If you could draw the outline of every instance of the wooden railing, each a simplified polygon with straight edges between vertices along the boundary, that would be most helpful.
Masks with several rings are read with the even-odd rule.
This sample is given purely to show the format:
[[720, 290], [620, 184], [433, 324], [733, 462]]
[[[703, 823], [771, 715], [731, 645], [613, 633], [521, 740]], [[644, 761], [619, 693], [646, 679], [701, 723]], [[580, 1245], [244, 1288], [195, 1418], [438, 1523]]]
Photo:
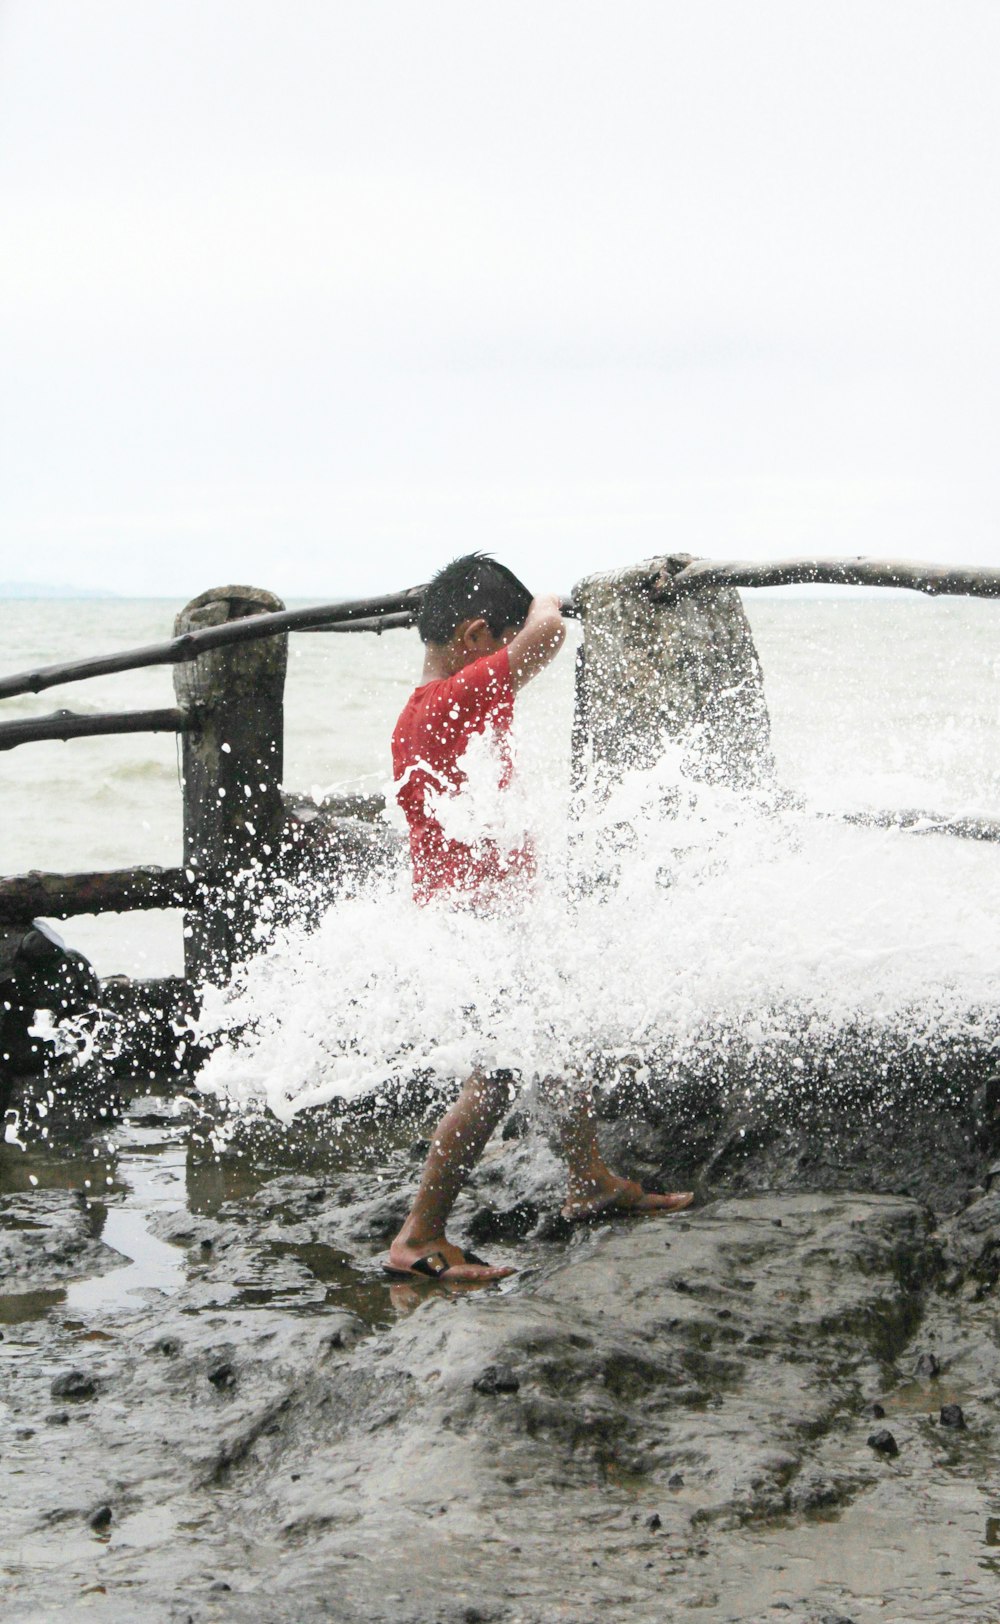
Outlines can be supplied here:
[[184, 864], [176, 869], [142, 865], [122, 870], [73, 874], [33, 873], [0, 879], [0, 925], [28, 925], [33, 918], [180, 906], [185, 909], [185, 972], [193, 982], [225, 974], [246, 951], [259, 892], [250, 899], [242, 876], [280, 870], [296, 826], [282, 797], [283, 693], [288, 631], [380, 631], [414, 625], [423, 589], [288, 610], [272, 594], [240, 587], [219, 589], [196, 598], [178, 617], [175, 637], [163, 643], [41, 666], [0, 679], [0, 698], [9, 698], [99, 676], [167, 664], [174, 665], [178, 705], [171, 709], [80, 715], [62, 709], [44, 717], [0, 722], [0, 752], [33, 741], [144, 732], [172, 732], [183, 737]]
[[[390, 623], [398, 627], [414, 625], [423, 590], [418, 588], [366, 600], [344, 601], [298, 609], [256, 613], [220, 624], [184, 632], [164, 643], [79, 660], [47, 665], [0, 680], [0, 698], [7, 698], [93, 677], [159, 665], [187, 663], [210, 651], [267, 638], [294, 630], [326, 629], [335, 626], [352, 629], [370, 629]], [[244, 588], [223, 588], [193, 601], [199, 605], [208, 598], [236, 597]]]
[[[175, 666], [176, 708], [86, 716], [60, 710], [48, 716], [0, 723], [0, 751], [38, 740], [143, 732], [174, 732], [182, 737], [183, 865], [168, 869], [145, 866], [98, 873], [21, 875], [0, 880], [0, 925], [26, 925], [32, 918], [179, 906], [185, 909], [185, 972], [194, 983], [225, 975], [247, 951], [259, 894], [244, 890], [241, 875], [277, 872], [288, 849], [288, 810], [282, 795], [283, 694], [288, 632], [382, 631], [415, 625], [424, 588], [288, 610], [269, 592], [229, 586], [200, 595], [178, 616], [175, 636], [164, 643], [42, 666], [0, 680], [0, 698], [13, 697], [97, 676], [168, 664]], [[675, 555], [649, 562], [648, 589], [653, 600], [670, 602], [693, 591], [806, 583], [905, 587], [928, 593], [1000, 597], [1000, 569], [968, 569], [867, 559], [798, 559], [774, 563], [716, 562]], [[979, 839], [997, 839], [1000, 826], [988, 821], [936, 819], [925, 813], [856, 814], [856, 821], [896, 820], [904, 827], [926, 825]], [[573, 599], [563, 599], [564, 613], [575, 614]]]
[[985, 567], [954, 567], [903, 561], [885, 561], [861, 557], [838, 559], [796, 559], [774, 562], [691, 560], [680, 564], [667, 559], [652, 586], [653, 595], [668, 601], [696, 590], [724, 586], [740, 588], [774, 587], [797, 584], [820, 584], [904, 588], [928, 594], [1000, 597], [1000, 569]]
[[67, 740], [74, 737], [128, 734], [142, 732], [184, 732], [190, 724], [187, 715], [178, 708], [148, 711], [81, 715], [65, 710], [60, 710], [42, 718], [27, 718], [0, 724], [0, 751], [8, 750], [20, 744], [45, 740]]

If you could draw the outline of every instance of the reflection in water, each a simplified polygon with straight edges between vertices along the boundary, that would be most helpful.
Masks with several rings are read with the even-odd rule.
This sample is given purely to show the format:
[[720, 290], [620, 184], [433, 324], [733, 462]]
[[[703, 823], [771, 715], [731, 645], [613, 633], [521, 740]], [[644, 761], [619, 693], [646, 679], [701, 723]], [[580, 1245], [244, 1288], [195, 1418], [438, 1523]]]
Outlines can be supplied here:
[[[293, 1168], [315, 1178], [317, 1199], [342, 1176], [396, 1156], [412, 1136], [412, 1125], [373, 1135], [369, 1125], [334, 1134], [311, 1127], [306, 1143], [301, 1131], [239, 1136], [229, 1155], [216, 1156], [187, 1124], [143, 1125], [124, 1118], [101, 1155], [87, 1155], [36, 1142], [24, 1150], [11, 1145], [0, 1146], [0, 1196], [19, 1197], [31, 1191], [74, 1191], [87, 1198], [87, 1230], [126, 1261], [51, 1289], [0, 1294], [0, 1323], [12, 1324], [40, 1318], [60, 1304], [85, 1322], [142, 1305], [150, 1296], [183, 1297], [187, 1286], [197, 1288], [185, 1311], [231, 1308], [279, 1308], [291, 1312], [318, 1313], [331, 1306], [347, 1309], [374, 1327], [393, 1316], [388, 1286], [367, 1264], [359, 1268], [346, 1251], [303, 1231], [301, 1211], [279, 1201], [265, 1204], [256, 1199], [268, 1182]], [[202, 1220], [224, 1215], [232, 1242], [221, 1261], [209, 1239], [195, 1245], [182, 1224], [168, 1241], [156, 1232], [161, 1221], [185, 1212]], [[38, 1220], [13, 1210], [0, 1217], [6, 1228], [47, 1230], [43, 1211]], [[276, 1227], [290, 1230], [287, 1241], [274, 1233]]]
[[144, 1139], [151, 1145], [147, 1154], [130, 1148], [119, 1160], [119, 1174], [125, 1183], [122, 1201], [109, 1205], [101, 1237], [106, 1244], [130, 1260], [126, 1267], [73, 1283], [67, 1293], [67, 1306], [77, 1313], [92, 1313], [105, 1306], [120, 1306], [126, 1298], [155, 1290], [171, 1296], [178, 1290], [183, 1264], [183, 1254], [151, 1233], [147, 1222], [158, 1212], [172, 1210], [183, 1204], [184, 1147], [168, 1139], [158, 1142], [155, 1130], [132, 1130], [141, 1144]]
[[64, 1289], [55, 1289], [6, 1294], [0, 1294], [0, 1324], [9, 1326], [42, 1317], [50, 1309], [64, 1302], [66, 1295]]

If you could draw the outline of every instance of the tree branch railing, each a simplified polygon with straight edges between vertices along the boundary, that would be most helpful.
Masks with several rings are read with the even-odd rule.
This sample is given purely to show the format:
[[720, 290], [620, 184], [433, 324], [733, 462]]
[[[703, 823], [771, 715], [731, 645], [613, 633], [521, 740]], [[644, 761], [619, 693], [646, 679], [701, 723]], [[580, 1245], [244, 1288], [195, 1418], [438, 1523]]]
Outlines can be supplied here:
[[192, 725], [186, 712], [178, 708], [156, 710], [85, 715], [62, 710], [40, 718], [27, 718], [0, 723], [0, 751], [11, 749], [21, 744], [46, 740], [67, 740], [74, 737], [132, 734], [142, 732], [161, 732], [182, 733]]
[[122, 870], [63, 874], [36, 871], [0, 879], [0, 926], [30, 924], [34, 918], [64, 918], [82, 914], [168, 908], [189, 906], [205, 882], [189, 880], [183, 869], [142, 865]]
[[419, 610], [381, 615], [351, 620], [340, 620], [295, 629], [310, 633], [336, 633], [369, 632], [379, 636], [385, 631], [400, 629], [410, 629], [417, 624]]
[[[379, 631], [413, 627], [419, 613], [424, 587], [413, 587], [397, 593], [248, 616], [183, 634], [168, 642], [46, 666], [0, 678], [0, 700], [92, 677], [152, 666], [185, 663], [210, 650], [293, 631]], [[695, 560], [679, 568], [667, 560], [651, 580], [651, 596], [665, 602], [696, 590], [718, 587], [769, 587], [798, 584], [824, 584], [906, 588], [932, 595], [1000, 596], [1000, 569], [985, 567], [949, 567], [905, 561], [885, 561], [860, 557], [837, 559], [804, 558], [773, 562]], [[572, 617], [577, 612], [572, 599], [561, 599], [563, 613]]]
[[347, 601], [240, 617], [222, 624], [186, 632], [164, 643], [42, 667], [0, 679], [0, 698], [6, 698], [96, 676], [161, 665], [186, 663], [209, 651], [270, 637], [293, 630], [306, 630], [329, 624], [410, 613], [418, 609], [423, 588], [414, 588], [369, 599]]
[[[249, 616], [185, 633], [168, 642], [40, 667], [0, 679], [0, 700], [92, 677], [159, 665], [185, 663], [210, 650], [293, 631], [380, 631], [414, 626], [425, 588], [416, 586], [397, 593]], [[797, 584], [827, 584], [906, 588], [932, 595], [1000, 596], [1000, 569], [987, 567], [949, 567], [905, 561], [885, 561], [860, 557], [837, 559], [804, 558], [773, 562], [695, 560], [679, 567], [668, 559], [650, 581], [652, 598], [667, 601], [695, 590], [717, 587], [770, 587]], [[577, 613], [572, 599], [564, 598], [560, 603], [565, 616]]]
[[897, 829], [912, 835], [944, 835], [984, 842], [1000, 842], [1000, 820], [979, 816], [955, 814], [940, 814], [918, 810], [879, 811], [875, 810], [858, 810], [822, 814], [854, 825], [884, 829]]
[[1000, 598], [1000, 569], [989, 567], [950, 567], [906, 561], [885, 561], [860, 556], [853, 558], [802, 558], [771, 562], [695, 560], [676, 569], [668, 560], [650, 585], [653, 599], [668, 602], [693, 591], [722, 586], [752, 588], [805, 584], [819, 584], [906, 588], [933, 596], [954, 595]]
[[[336, 630], [358, 630], [377, 631], [409, 627], [416, 623], [424, 588], [418, 587], [383, 596], [245, 616], [219, 625], [186, 632], [165, 643], [46, 666], [0, 678], [0, 700], [92, 677], [158, 665], [181, 664], [196, 659], [206, 652], [293, 631]], [[575, 612], [571, 599], [562, 599], [562, 610], [569, 616]]]

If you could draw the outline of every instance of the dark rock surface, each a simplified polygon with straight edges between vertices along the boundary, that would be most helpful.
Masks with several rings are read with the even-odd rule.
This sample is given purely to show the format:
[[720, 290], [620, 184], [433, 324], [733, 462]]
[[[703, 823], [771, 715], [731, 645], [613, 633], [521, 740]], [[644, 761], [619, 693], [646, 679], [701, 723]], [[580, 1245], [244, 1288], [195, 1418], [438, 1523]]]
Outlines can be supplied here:
[[894, 1458], [899, 1454], [898, 1444], [893, 1433], [887, 1429], [883, 1428], [869, 1435], [867, 1442], [870, 1448], [887, 1457]]
[[125, 1259], [99, 1238], [103, 1209], [87, 1200], [82, 1191], [40, 1188], [0, 1195], [0, 1277], [5, 1292], [36, 1293], [58, 1289], [65, 1281], [96, 1274], [124, 1263]]
[[98, 978], [84, 955], [68, 947], [47, 923], [37, 919], [29, 926], [0, 926], [0, 1109], [8, 1104], [8, 1078], [15, 1073], [30, 1074], [42, 1070], [46, 1048], [31, 1031], [37, 1009], [49, 1009], [56, 1018], [90, 1009], [98, 999]]
[[[192, 1620], [414, 1624], [468, 1619], [594, 1624], [612, 1609], [644, 1624], [674, 1616], [720, 1623], [999, 1619], [990, 1547], [997, 1537], [991, 1486], [1000, 1465], [993, 1296], [1000, 1271], [1000, 1194], [987, 1193], [973, 1147], [951, 1169], [947, 1208], [935, 1210], [920, 1179], [926, 1147], [918, 1146], [905, 1179], [913, 1190], [760, 1188], [780, 1179], [779, 1130], [760, 1126], [752, 1152], [730, 1165], [752, 1188], [727, 1191], [722, 1172], [684, 1215], [573, 1228], [558, 1218], [559, 1167], [534, 1130], [492, 1145], [456, 1212], [457, 1239], [492, 1228], [489, 1255], [520, 1270], [497, 1290], [477, 1291], [383, 1280], [377, 1261], [407, 1205], [423, 1154], [414, 1122], [235, 1144], [221, 1161], [209, 1155], [189, 1125], [141, 1097], [121, 1128], [88, 1153], [4, 1147], [0, 1227], [8, 1266], [0, 1298], [5, 1552], [0, 1584], [5, 1619]], [[690, 1147], [655, 1121], [621, 1113], [605, 1129], [622, 1165], [674, 1181]], [[894, 1128], [872, 1159], [882, 1183], [903, 1146]], [[868, 1445], [880, 1428], [897, 1440], [894, 1458]], [[971, 1419], [966, 1429], [941, 1423], [949, 1406]], [[794, 1150], [787, 1184], [806, 1179]], [[826, 1177], [826, 1147], [811, 1172]]]

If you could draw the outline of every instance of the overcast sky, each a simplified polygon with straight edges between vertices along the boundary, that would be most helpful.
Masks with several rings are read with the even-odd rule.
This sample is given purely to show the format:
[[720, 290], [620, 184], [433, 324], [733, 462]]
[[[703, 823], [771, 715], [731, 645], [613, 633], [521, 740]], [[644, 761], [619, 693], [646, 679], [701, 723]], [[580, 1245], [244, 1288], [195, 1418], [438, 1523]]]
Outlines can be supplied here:
[[0, 344], [0, 576], [187, 597], [211, 585], [244, 580], [290, 595], [336, 596], [403, 587], [470, 546], [495, 550], [539, 589], [567, 590], [583, 573], [678, 549], [718, 557], [859, 553], [1000, 564], [1000, 5], [994, 0], [268, 0], [5, 0], [0, 9]]

